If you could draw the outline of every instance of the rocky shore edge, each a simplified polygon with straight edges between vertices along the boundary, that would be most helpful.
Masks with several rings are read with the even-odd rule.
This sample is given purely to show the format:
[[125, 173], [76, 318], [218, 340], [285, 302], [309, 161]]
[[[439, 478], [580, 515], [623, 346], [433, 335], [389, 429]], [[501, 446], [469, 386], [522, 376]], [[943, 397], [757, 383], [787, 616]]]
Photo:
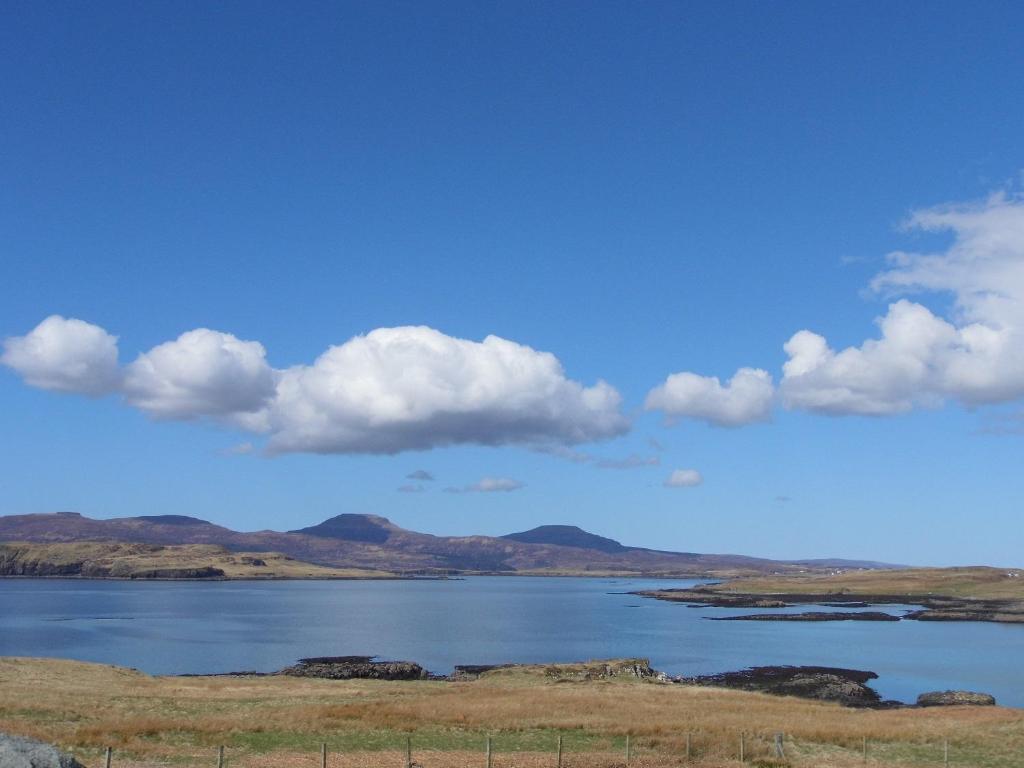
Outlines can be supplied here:
[[[815, 594], [793, 593], [766, 594], [716, 591], [712, 585], [687, 588], [637, 591], [629, 593], [637, 596], [686, 604], [690, 607], [755, 608], [784, 608], [806, 605], [861, 608], [888, 605], [915, 605], [921, 608], [898, 616], [881, 612], [862, 614], [838, 614], [852, 620], [977, 621], [1007, 623], [1024, 623], [1024, 602], [1016, 600], [973, 599], [933, 595], [918, 595], [821, 593]], [[719, 617], [731, 620], [764, 620], [797, 621], [842, 620], [838, 618], [821, 618], [827, 612], [808, 612], [803, 614], [753, 614], [741, 617]]]
[[620, 679], [631, 679], [660, 684], [718, 687], [831, 702], [854, 708], [890, 709], [913, 707], [969, 705], [995, 705], [995, 698], [987, 694], [967, 691], [941, 691], [922, 693], [914, 705], [883, 699], [868, 683], [879, 676], [871, 671], [815, 666], [762, 666], [710, 675], [692, 676], [671, 676], [652, 668], [647, 658], [612, 659], [570, 663], [530, 664], [476, 664], [456, 665], [450, 675], [434, 674], [415, 661], [379, 660], [374, 656], [349, 656], [299, 658], [297, 663], [272, 673], [242, 672], [224, 673], [224, 676], [283, 676], [341, 680], [365, 680], [471, 682], [495, 674], [534, 674], [554, 683], [565, 683]]

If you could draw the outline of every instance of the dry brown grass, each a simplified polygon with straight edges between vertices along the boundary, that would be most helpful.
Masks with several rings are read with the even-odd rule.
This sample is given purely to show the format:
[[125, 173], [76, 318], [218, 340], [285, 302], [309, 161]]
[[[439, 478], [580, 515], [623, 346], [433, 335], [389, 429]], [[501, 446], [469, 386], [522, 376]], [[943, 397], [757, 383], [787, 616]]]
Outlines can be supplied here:
[[467, 683], [346, 681], [277, 677], [160, 678], [119, 668], [64, 661], [0, 658], [0, 730], [37, 737], [74, 749], [90, 765], [97, 765], [102, 746], [114, 746], [119, 767], [171, 764], [213, 765], [216, 745], [227, 744], [231, 766], [317, 766], [319, 742], [331, 743], [333, 768], [400, 768], [405, 735], [413, 738], [415, 761], [426, 768], [481, 766], [484, 736], [494, 736], [495, 768], [553, 766], [553, 748], [559, 734], [566, 740], [566, 768], [622, 766], [624, 737], [629, 734], [636, 752], [629, 768], [657, 768], [680, 765], [688, 732], [700, 766], [735, 766], [739, 737], [744, 732], [748, 758], [767, 756], [773, 733], [785, 731], [793, 766], [822, 768], [861, 765], [861, 739], [868, 740], [877, 765], [935, 766], [943, 739], [950, 738], [954, 765], [1015, 767], [1024, 748], [1024, 711], [1004, 708], [961, 708], [884, 711], [851, 710], [834, 705], [734, 691], [632, 681], [555, 682], [534, 674], [493, 675]]
[[756, 577], [733, 580], [712, 587], [716, 591], [750, 594], [844, 594], [919, 596], [946, 596], [962, 598], [1024, 600], [1024, 571], [1017, 569], [1002, 569], [980, 566], [947, 568], [924, 568], [860, 571], [853, 571], [837, 574], [806, 573], [793, 575]]
[[223, 570], [226, 578], [239, 579], [323, 579], [386, 578], [396, 576], [384, 571], [320, 566], [294, 559], [276, 552], [233, 552], [221, 546], [204, 544], [164, 545], [138, 543], [85, 541], [81, 542], [51, 543], [10, 542], [0, 544], [0, 560], [37, 562], [57, 567], [66, 566], [82, 567], [86, 572], [102, 572], [117, 577], [131, 578], [140, 573], [157, 570], [213, 567]]

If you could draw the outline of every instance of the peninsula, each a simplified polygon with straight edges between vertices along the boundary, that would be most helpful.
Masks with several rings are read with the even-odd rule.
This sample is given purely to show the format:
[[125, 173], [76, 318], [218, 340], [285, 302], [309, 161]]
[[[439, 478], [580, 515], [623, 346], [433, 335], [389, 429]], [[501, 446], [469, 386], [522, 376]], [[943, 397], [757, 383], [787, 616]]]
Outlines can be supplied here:
[[[969, 567], [856, 570], [829, 574], [807, 573], [742, 578], [693, 588], [639, 591], [638, 595], [674, 602], [717, 607], [777, 608], [798, 605], [820, 605], [862, 607], [878, 605], [913, 605], [921, 608], [903, 615], [903, 619], [926, 621], [987, 621], [1009, 623], [1024, 623], [1024, 571], [980, 566]], [[734, 618], [753, 620], [817, 620], [810, 614], [753, 614]], [[876, 615], [875, 620], [893, 620]]]

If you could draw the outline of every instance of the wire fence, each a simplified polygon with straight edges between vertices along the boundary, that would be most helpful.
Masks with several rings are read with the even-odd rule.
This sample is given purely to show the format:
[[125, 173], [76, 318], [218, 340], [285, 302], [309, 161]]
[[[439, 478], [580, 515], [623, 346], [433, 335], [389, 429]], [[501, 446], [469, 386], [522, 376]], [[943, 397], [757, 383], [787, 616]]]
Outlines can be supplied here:
[[[288, 758], [273, 752], [258, 754], [248, 749], [219, 746], [205, 754], [195, 753], [186, 758], [185, 764], [221, 768], [260, 768], [264, 766], [338, 768], [655, 768], [683, 765], [748, 765], [758, 768], [829, 765], [842, 766], [899, 764], [926, 766], [973, 766], [972, 756], [957, 755], [947, 738], [939, 743], [920, 744], [909, 762], [904, 755], [890, 761], [885, 743], [873, 743], [864, 737], [856, 746], [801, 742], [781, 732], [768, 734], [738, 733], [731, 746], [719, 739], [704, 739], [700, 733], [681, 733], [678, 748], [668, 749], [647, 743], [639, 743], [628, 733], [617, 749], [596, 749], [592, 746], [578, 746], [571, 749], [561, 735], [554, 739], [549, 750], [498, 749], [495, 737], [484, 737], [478, 751], [464, 748], [444, 749], [433, 738], [428, 746], [417, 746], [415, 734], [405, 735], [401, 749], [356, 750], [333, 747], [328, 740], [310, 744], [310, 749], [288, 753]], [[103, 768], [127, 768], [153, 764], [117, 754], [113, 747], [106, 747], [103, 753]], [[181, 765], [184, 761], [179, 757], [170, 762]]]

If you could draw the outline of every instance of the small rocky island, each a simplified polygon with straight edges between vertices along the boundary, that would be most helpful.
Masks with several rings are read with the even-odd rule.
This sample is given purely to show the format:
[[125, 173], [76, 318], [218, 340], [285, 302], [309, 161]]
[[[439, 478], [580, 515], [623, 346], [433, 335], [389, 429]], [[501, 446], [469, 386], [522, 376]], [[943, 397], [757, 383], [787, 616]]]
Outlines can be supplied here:
[[897, 621], [902, 619], [922, 621], [979, 621], [1024, 624], [1024, 580], [1020, 571], [977, 566], [958, 568], [914, 568], [883, 570], [850, 570], [825, 575], [809, 573], [751, 577], [687, 588], [638, 591], [632, 594], [695, 607], [748, 608], [779, 608], [806, 605], [858, 608], [887, 605], [919, 606], [901, 617], [878, 612], [827, 614], [813, 611], [801, 614], [768, 614], [721, 618], [732, 620], [803, 621]]
[[812, 611], [788, 614], [780, 613], [747, 614], [735, 616], [717, 617], [704, 617], [714, 621], [779, 621], [802, 622], [855, 621], [899, 621], [900, 617], [888, 613], [873, 611], [839, 612]]

